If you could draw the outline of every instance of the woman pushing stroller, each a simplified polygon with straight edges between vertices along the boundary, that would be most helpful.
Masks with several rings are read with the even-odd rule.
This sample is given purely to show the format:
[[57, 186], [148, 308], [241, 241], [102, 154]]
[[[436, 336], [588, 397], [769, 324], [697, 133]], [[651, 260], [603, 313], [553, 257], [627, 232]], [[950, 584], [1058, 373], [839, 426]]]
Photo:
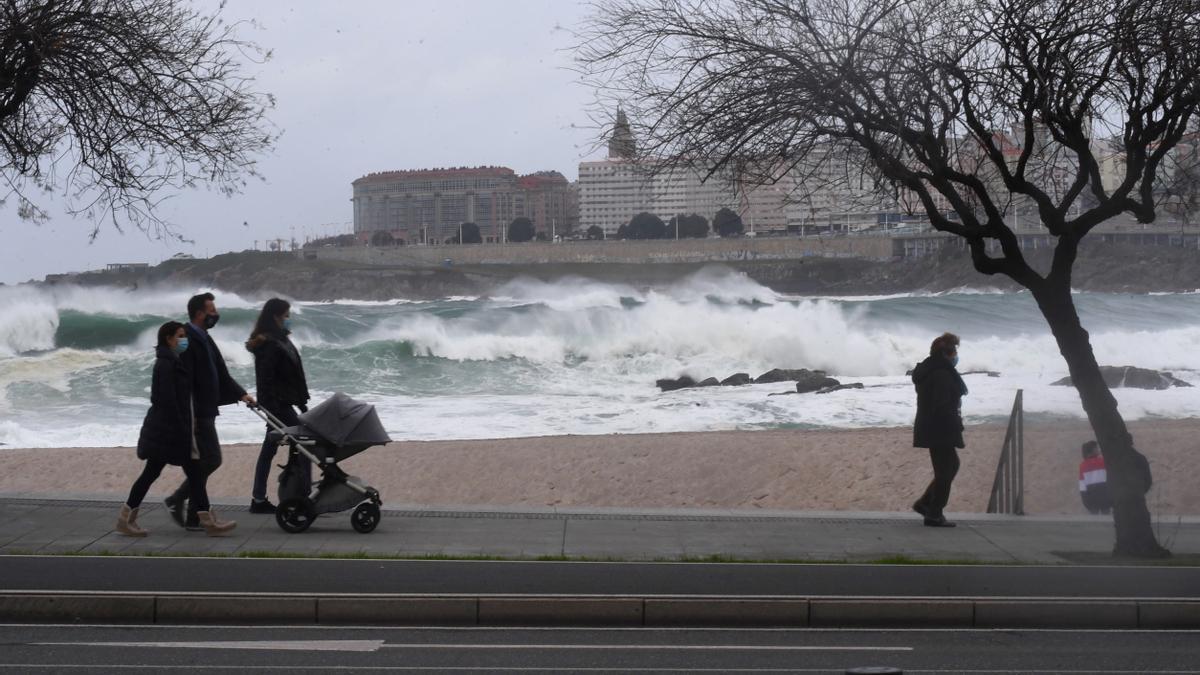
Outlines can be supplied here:
[[[281, 298], [271, 298], [264, 304], [245, 348], [254, 355], [257, 399], [259, 405], [287, 426], [299, 424], [297, 411], [306, 412], [310, 397], [299, 351], [290, 339], [290, 304]], [[274, 513], [276, 506], [269, 501], [266, 493], [268, 476], [279, 442], [269, 426], [257, 462], [252, 488], [251, 513]], [[311, 483], [311, 464], [305, 460], [300, 462], [305, 495]]]
[[194, 437], [192, 406], [192, 375], [179, 357], [189, 346], [183, 323], [168, 321], [160, 327], [157, 334], [156, 356], [151, 385], [151, 404], [140, 433], [137, 448], [138, 457], [145, 460], [143, 471], [133, 484], [126, 502], [121, 508], [115, 531], [123, 535], [141, 537], [149, 533], [137, 523], [139, 508], [150, 487], [168, 464], [182, 467], [189, 483], [191, 504], [195, 504], [201, 526], [209, 536], [220, 536], [236, 528], [236, 522], [219, 520], [209, 504], [206, 488], [207, 475], [198, 462], [199, 452]]

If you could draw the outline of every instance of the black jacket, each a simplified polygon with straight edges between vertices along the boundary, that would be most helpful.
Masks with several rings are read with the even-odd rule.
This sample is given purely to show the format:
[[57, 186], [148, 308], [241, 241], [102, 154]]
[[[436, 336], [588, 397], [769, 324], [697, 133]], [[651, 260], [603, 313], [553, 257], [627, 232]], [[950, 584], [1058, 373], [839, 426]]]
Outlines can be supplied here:
[[227, 367], [216, 343], [189, 324], [184, 327], [189, 340], [189, 347], [180, 357], [192, 374], [194, 385], [194, 410], [196, 418], [214, 418], [219, 415], [218, 406], [235, 403], [246, 394], [245, 390], [230, 376]]
[[259, 404], [278, 416], [281, 408], [288, 405], [304, 406], [310, 398], [300, 354], [285, 333], [270, 335], [259, 333], [246, 342], [246, 348], [255, 356], [256, 396]]
[[966, 390], [963, 381], [949, 360], [939, 354], [928, 357], [914, 368], [912, 376], [917, 396], [917, 411], [914, 423], [914, 447], [930, 448], [965, 447], [962, 434], [961, 399]]
[[151, 389], [151, 406], [144, 420], [138, 440], [137, 453], [140, 459], [155, 459], [174, 465], [181, 465], [190, 455], [192, 444], [192, 417], [190, 407], [193, 386], [191, 374], [180, 357], [167, 348], [159, 346], [156, 350]]

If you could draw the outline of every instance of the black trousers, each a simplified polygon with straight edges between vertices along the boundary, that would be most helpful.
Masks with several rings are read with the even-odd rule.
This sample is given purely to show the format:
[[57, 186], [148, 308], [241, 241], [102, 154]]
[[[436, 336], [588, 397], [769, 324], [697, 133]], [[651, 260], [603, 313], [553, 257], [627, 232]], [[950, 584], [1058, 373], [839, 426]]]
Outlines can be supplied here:
[[[131, 508], [138, 508], [144, 499], [153, 483], [158, 479], [167, 463], [159, 460], [151, 459], [146, 461], [142, 473], [135, 481], [130, 491], [126, 504]], [[206, 511], [210, 508], [206, 490], [206, 476], [202, 473], [199, 463], [189, 459], [181, 467], [187, 479], [187, 483], [190, 488], [190, 502], [196, 505], [198, 511]]]
[[[206, 478], [218, 469], [222, 462], [221, 450], [215, 426], [215, 418], [199, 418], [195, 418], [195, 435], [199, 456], [198, 464], [200, 474]], [[178, 501], [188, 498], [190, 493], [190, 480], [186, 478], [171, 496], [173, 500]], [[195, 514], [198, 509], [195, 503], [189, 502], [187, 511], [189, 518]]]
[[924, 507], [925, 517], [935, 519], [943, 516], [943, 511], [948, 502], [952, 483], [960, 467], [960, 461], [956, 448], [950, 446], [929, 449], [934, 475], [933, 479], [917, 503]]

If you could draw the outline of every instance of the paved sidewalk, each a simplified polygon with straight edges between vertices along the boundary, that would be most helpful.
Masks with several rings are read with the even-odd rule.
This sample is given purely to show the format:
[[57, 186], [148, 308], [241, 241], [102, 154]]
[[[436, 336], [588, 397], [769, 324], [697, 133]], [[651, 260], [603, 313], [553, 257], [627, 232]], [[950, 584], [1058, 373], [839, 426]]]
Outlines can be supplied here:
[[[915, 514], [852, 512], [791, 512], [734, 510], [494, 509], [399, 507], [386, 508], [377, 531], [363, 535], [351, 529], [348, 512], [321, 516], [307, 533], [285, 534], [270, 515], [252, 515], [241, 505], [215, 508], [240, 524], [230, 537], [213, 538], [176, 527], [160, 503], [147, 503], [139, 520], [152, 534], [142, 539], [121, 536], [112, 531], [120, 502], [96, 498], [58, 498], [0, 495], [0, 554], [62, 554], [271, 555], [418, 557], [426, 556], [624, 560], [674, 560], [707, 559], [817, 561], [876, 561], [894, 558], [928, 561], [1067, 564], [1084, 562], [1109, 563], [1114, 530], [1110, 519], [1102, 517], [1033, 517], [950, 514], [960, 524], [955, 529], [925, 528]], [[1159, 536], [1180, 558], [1200, 558], [1200, 517], [1184, 517], [1161, 521]]]

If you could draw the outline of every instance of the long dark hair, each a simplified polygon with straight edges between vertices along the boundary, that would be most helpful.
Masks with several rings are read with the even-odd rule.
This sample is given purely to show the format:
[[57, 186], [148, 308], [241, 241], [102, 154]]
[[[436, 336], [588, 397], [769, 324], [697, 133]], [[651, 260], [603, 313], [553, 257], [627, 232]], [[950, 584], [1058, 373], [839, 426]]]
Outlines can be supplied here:
[[166, 348], [168, 347], [167, 340], [175, 335], [179, 329], [184, 328], [184, 324], [174, 321], [168, 321], [161, 325], [157, 333], [157, 346]]
[[258, 317], [249, 338], [260, 335], [279, 336], [286, 336], [290, 331], [284, 330], [277, 320], [277, 318], [290, 311], [290, 303], [280, 298], [271, 298], [264, 305]]

